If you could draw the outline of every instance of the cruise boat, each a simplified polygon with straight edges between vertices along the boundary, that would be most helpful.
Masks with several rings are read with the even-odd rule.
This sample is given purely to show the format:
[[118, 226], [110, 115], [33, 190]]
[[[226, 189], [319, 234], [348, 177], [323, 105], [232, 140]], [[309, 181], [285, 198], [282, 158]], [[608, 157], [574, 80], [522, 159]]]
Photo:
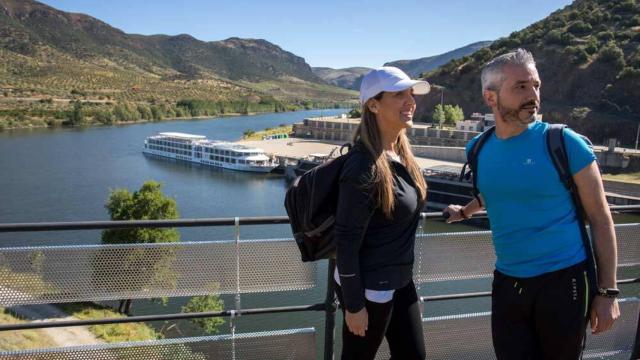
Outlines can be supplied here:
[[163, 132], [145, 139], [143, 153], [191, 162], [234, 170], [264, 173], [269, 173], [279, 165], [266, 155], [262, 149], [222, 141], [208, 140], [205, 136], [174, 132]]

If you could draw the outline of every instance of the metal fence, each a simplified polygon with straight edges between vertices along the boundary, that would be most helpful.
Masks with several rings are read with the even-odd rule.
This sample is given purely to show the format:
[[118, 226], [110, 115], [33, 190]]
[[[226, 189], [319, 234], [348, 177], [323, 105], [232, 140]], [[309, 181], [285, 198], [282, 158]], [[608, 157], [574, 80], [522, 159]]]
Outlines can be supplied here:
[[[324, 359], [333, 359], [335, 317], [336, 307], [331, 280], [327, 281], [326, 297], [323, 302], [309, 305], [246, 309], [241, 306], [242, 294], [269, 292], [286, 292], [318, 287], [318, 263], [301, 263], [295, 242], [291, 239], [240, 240], [240, 225], [287, 223], [287, 217], [251, 218], [110, 222], [13, 224], [0, 225], [0, 232], [49, 231], [147, 227], [184, 227], [234, 225], [236, 230], [234, 240], [151, 244], [44, 246], [0, 248], [0, 306], [205, 295], [212, 294], [235, 294], [235, 308], [217, 312], [165, 314], [94, 320], [52, 321], [18, 324], [0, 324], [0, 331], [54, 327], [226, 316], [232, 321], [239, 315], [308, 311], [321, 311], [325, 312]], [[65, 348], [0, 352], [0, 359], [72, 359], [81, 358], [112, 359], [215, 359], [219, 358], [306, 359], [315, 357], [315, 329], [291, 329], [279, 331], [177, 339]], [[456, 233], [420, 234], [416, 238], [414, 277], [417, 284], [486, 278], [491, 278], [495, 259], [489, 231]], [[424, 319], [425, 337], [430, 358], [464, 359], [466, 355], [476, 353], [475, 359], [493, 358], [490, 340], [479, 335], [488, 332], [488, 313]], [[586, 354], [608, 354], [606, 358], [620, 358], [638, 350], [635, 338], [638, 333], [638, 299], [624, 301], [625, 317], [617, 327], [625, 333], [613, 333], [614, 339], [597, 346], [598, 338], [592, 341], [595, 350]], [[637, 269], [640, 265], [640, 224], [616, 224], [619, 252], [619, 269]], [[423, 302], [490, 296], [487, 291], [478, 293], [450, 294], [422, 297]], [[473, 341], [465, 341], [463, 347], [455, 341], [465, 330]], [[619, 211], [640, 211], [640, 207], [615, 207]], [[438, 213], [427, 213], [424, 218], [440, 217]], [[332, 260], [325, 275], [331, 279]], [[639, 282], [637, 278], [621, 280], [625, 283]], [[387, 350], [383, 345], [378, 356], [385, 356]]]

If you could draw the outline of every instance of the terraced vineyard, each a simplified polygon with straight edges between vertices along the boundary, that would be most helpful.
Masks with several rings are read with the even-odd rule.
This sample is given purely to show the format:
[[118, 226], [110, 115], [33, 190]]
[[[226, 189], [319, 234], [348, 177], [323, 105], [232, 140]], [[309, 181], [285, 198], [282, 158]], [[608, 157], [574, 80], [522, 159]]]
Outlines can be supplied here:
[[[32, 0], [0, 0], [0, 129], [36, 126], [103, 124], [144, 120], [159, 120], [169, 118], [272, 111], [285, 111], [303, 108], [346, 106], [357, 103], [355, 92], [334, 87], [325, 83], [312, 72], [310, 66], [301, 58], [265, 40], [232, 38], [220, 41], [204, 42], [187, 35], [170, 36], [164, 35], [143, 36], [127, 34], [87, 15], [66, 13]], [[194, 112], [177, 104], [190, 100], [207, 101], [206, 111]]]

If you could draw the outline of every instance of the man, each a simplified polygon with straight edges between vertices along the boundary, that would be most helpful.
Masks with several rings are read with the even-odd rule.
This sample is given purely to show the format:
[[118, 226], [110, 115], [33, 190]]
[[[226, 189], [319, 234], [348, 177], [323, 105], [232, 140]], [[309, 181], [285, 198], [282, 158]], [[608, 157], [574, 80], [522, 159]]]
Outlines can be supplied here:
[[[609, 330], [619, 315], [616, 284], [616, 241], [613, 223], [607, 204], [599, 171], [593, 152], [577, 134], [569, 130], [563, 131], [571, 172], [593, 233], [596, 258], [598, 262], [598, 295], [590, 294], [587, 273], [586, 256], [577, 216], [570, 194], [561, 181], [548, 153], [545, 138], [548, 124], [536, 120], [540, 104], [540, 80], [531, 52], [519, 49], [491, 60], [482, 70], [483, 98], [494, 114], [496, 123], [495, 131], [482, 147], [478, 155], [477, 186], [481, 195], [464, 206], [450, 205], [445, 210], [449, 215], [448, 222], [460, 221], [485, 207], [489, 216], [497, 260], [492, 289], [492, 332], [495, 351], [498, 359], [580, 359], [584, 347], [585, 329], [590, 314], [591, 331], [596, 334]], [[477, 140], [477, 136], [467, 146], [467, 155]]]

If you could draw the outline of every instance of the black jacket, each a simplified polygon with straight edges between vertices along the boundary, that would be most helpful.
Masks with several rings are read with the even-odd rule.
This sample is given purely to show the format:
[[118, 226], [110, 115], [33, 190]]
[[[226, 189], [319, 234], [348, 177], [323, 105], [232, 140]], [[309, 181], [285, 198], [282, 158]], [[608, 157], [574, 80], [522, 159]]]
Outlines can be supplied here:
[[345, 163], [341, 174], [335, 228], [335, 240], [337, 251], [337, 265], [346, 309], [351, 312], [357, 312], [365, 306], [364, 289], [381, 290], [389, 290], [402, 288], [411, 281], [414, 258], [415, 233], [423, 203], [419, 198], [417, 188], [404, 165], [395, 161], [391, 161], [394, 179], [395, 208], [392, 219], [387, 219], [381, 209], [374, 206], [375, 201], [371, 195], [374, 190], [369, 186], [374, 162], [364, 147], [360, 145], [353, 148], [354, 152]]

